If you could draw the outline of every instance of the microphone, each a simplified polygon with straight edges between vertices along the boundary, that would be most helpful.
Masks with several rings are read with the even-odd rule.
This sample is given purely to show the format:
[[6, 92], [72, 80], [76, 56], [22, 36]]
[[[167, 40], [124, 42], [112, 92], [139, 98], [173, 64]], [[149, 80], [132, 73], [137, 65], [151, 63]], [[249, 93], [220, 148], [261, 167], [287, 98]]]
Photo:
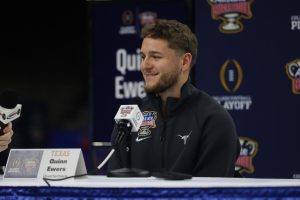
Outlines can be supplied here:
[[121, 105], [119, 109], [114, 118], [115, 121], [117, 125], [117, 135], [113, 143], [113, 148], [118, 148], [121, 142], [124, 137], [132, 132], [137, 132], [139, 129], [144, 119], [142, 114], [138, 106], [136, 105]]
[[[104, 164], [108, 161], [115, 151], [115, 149], [119, 149], [119, 146], [125, 136], [130, 137], [132, 131], [133, 132], [137, 132], [139, 129], [144, 119], [143, 115], [138, 106], [139, 105], [121, 105], [119, 109], [114, 118], [114, 119], [116, 123], [117, 135], [112, 144], [113, 148], [109, 154], [108, 155], [97, 168], [101, 169]], [[122, 168], [109, 171], [107, 174], [108, 177], [148, 177], [150, 176], [150, 172], [145, 170], [138, 169], [129, 167], [130, 168]], [[130, 150], [126, 150], [128, 154], [127, 153], [129, 161], [130, 159]]]
[[4, 128], [6, 127], [8, 123], [20, 117], [21, 113], [21, 109], [22, 105], [21, 104], [17, 104], [18, 100], [16, 93], [11, 90], [7, 89], [5, 90], [3, 90], [0, 94], [0, 126], [1, 130], [0, 131], [0, 135], [4, 134], [3, 133]]

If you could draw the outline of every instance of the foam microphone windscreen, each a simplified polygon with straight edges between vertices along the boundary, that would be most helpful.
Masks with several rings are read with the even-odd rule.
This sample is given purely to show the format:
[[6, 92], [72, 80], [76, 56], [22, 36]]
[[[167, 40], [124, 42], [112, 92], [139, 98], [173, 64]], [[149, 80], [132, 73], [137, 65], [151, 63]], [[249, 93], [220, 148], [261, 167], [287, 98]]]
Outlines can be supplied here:
[[10, 109], [15, 108], [18, 103], [18, 98], [16, 92], [10, 89], [7, 89], [3, 90], [0, 94], [0, 106], [5, 108]]

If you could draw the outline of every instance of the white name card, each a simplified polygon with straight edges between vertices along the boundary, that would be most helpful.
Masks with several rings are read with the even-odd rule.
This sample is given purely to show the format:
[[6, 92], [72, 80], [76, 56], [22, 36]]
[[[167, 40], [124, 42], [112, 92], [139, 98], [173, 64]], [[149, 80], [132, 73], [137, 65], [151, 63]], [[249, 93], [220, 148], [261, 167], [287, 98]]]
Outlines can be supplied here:
[[44, 178], [55, 179], [64, 178], [68, 177], [87, 173], [85, 164], [81, 149], [11, 149], [9, 155], [4, 174], [4, 178], [26, 178], [42, 180]]

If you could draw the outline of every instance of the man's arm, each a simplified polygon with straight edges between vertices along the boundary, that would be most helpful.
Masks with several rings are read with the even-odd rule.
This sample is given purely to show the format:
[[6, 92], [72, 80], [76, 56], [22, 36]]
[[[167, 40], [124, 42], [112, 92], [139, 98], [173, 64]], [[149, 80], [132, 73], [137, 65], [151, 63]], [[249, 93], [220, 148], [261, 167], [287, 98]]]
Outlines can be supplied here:
[[227, 111], [220, 110], [214, 113], [211, 117], [208, 118], [204, 128], [203, 137], [201, 137], [201, 146], [199, 150], [199, 156], [197, 162], [193, 171], [193, 176], [218, 177], [234, 177], [234, 169], [236, 160], [239, 154], [240, 149], [240, 145], [238, 137], [236, 133], [236, 129], [233, 121], [231, 117]]

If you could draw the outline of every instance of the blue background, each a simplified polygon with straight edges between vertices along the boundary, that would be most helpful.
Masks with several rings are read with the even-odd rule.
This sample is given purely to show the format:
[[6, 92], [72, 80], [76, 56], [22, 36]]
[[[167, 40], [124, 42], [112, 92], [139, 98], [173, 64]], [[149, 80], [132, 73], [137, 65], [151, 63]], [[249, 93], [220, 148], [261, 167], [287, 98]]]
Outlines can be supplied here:
[[[121, 15], [126, 10], [131, 10], [134, 14], [134, 25], [139, 33], [140, 27], [137, 15], [144, 11], [151, 11], [156, 12], [158, 18], [176, 19], [189, 25], [196, 34], [199, 41], [199, 49], [198, 60], [192, 75], [193, 81], [197, 87], [205, 91], [212, 96], [247, 96], [251, 98], [252, 103], [249, 110], [229, 110], [235, 121], [238, 133], [242, 137], [249, 138], [257, 143], [257, 151], [253, 161], [254, 171], [250, 173], [244, 173], [243, 176], [256, 177], [292, 178], [293, 174], [300, 173], [300, 160], [298, 155], [300, 136], [299, 126], [300, 96], [292, 93], [292, 81], [287, 77], [285, 65], [299, 57], [300, 47], [298, 43], [300, 34], [298, 30], [291, 30], [291, 16], [300, 14], [300, 4], [297, 0], [277, 1], [268, 0], [264, 1], [254, 0], [251, 4], [250, 9], [253, 15], [248, 19], [239, 19], [244, 27], [241, 32], [231, 34], [220, 32], [219, 27], [221, 20], [212, 19], [211, 8], [207, 1], [195, 1], [193, 7], [187, 10], [187, 1], [181, 1], [166, 1], [151, 3], [96, 3], [90, 6], [91, 20], [91, 63], [93, 119], [92, 128], [92, 135], [93, 141], [109, 141], [114, 122], [113, 118], [119, 106], [128, 103], [130, 99], [118, 100], [114, 97], [115, 88], [114, 78], [120, 74], [116, 69], [116, 63], [115, 53], [117, 48], [124, 48], [129, 53], [133, 54], [140, 45], [141, 41], [139, 34], [129, 35], [118, 35], [119, 29], [122, 25]], [[238, 62], [243, 73], [241, 84], [235, 92], [226, 91], [220, 80], [220, 70], [225, 61], [234, 59]], [[125, 76], [127, 80], [143, 80], [139, 72], [135, 72]], [[234, 83], [229, 83], [225, 72], [225, 80], [230, 88], [234, 87]], [[237, 70], [231, 61], [226, 70], [230, 69]]]

